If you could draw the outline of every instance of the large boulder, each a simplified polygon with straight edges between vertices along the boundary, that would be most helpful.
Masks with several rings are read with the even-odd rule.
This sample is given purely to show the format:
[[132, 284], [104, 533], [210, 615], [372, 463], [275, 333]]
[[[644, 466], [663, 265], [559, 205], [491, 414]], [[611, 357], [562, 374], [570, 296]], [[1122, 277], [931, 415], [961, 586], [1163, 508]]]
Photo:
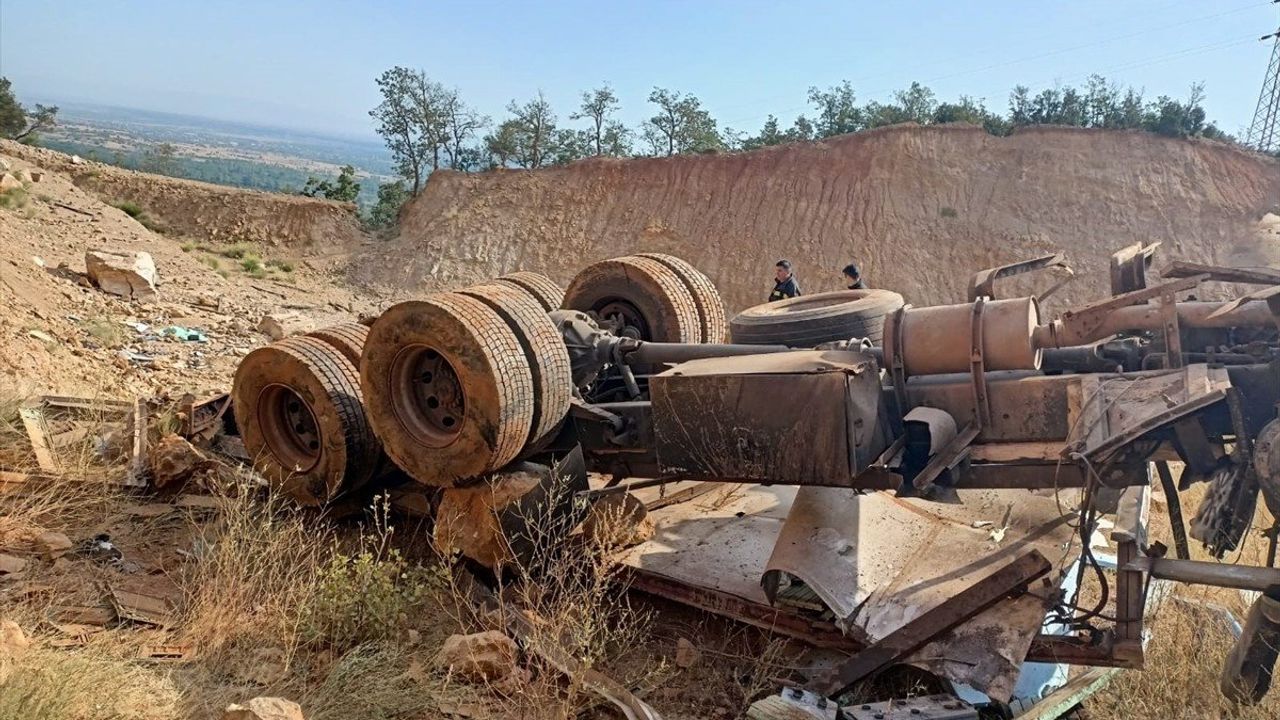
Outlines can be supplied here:
[[221, 720], [305, 720], [301, 707], [296, 703], [282, 698], [272, 697], [256, 697], [243, 704], [231, 704], [224, 711]]
[[467, 635], [452, 635], [445, 642], [437, 657], [437, 664], [463, 679], [475, 682], [494, 682], [510, 676], [516, 668], [518, 649], [514, 641], [500, 631], [486, 631]]
[[104, 250], [91, 250], [86, 252], [86, 265], [88, 278], [103, 291], [129, 299], [145, 302], [158, 300], [158, 295], [155, 286], [157, 278], [157, 271], [152, 257], [146, 252], [119, 252]]
[[7, 173], [0, 174], [0, 192], [7, 192], [13, 190], [22, 189], [24, 186], [21, 180], [20, 180], [13, 175], [6, 172]]

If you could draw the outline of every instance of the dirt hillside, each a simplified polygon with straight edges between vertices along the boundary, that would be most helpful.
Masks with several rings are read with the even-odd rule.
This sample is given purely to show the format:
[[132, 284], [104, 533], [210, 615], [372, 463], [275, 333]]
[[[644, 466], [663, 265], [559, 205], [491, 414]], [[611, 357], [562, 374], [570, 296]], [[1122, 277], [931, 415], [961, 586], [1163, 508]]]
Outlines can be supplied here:
[[[171, 228], [159, 234], [71, 181], [63, 155], [11, 151], [17, 146], [7, 143], [0, 147], [0, 159], [17, 171], [44, 171], [21, 191], [0, 194], [0, 391], [0, 398], [46, 392], [122, 398], [191, 392], [201, 395], [225, 390], [240, 358], [270, 339], [256, 328], [266, 314], [294, 314], [319, 325], [350, 321], [373, 311], [380, 298], [346, 289], [334, 267], [345, 268], [345, 258], [324, 257], [296, 248], [257, 243], [230, 245], [204, 242], [205, 235], [185, 235]], [[85, 279], [87, 250], [150, 253], [158, 271], [157, 302], [137, 303], [102, 292]], [[221, 197], [199, 192], [180, 194], [185, 184], [166, 178], [133, 173], [140, 185], [169, 188], [176, 207], [187, 206], [195, 215], [211, 217], [223, 207], [248, 208], [266, 230], [272, 209], [293, 205], [294, 198], [230, 189]], [[199, 330], [203, 338], [182, 342], [165, 333], [174, 327]], [[29, 162], [29, 156], [52, 162]]]
[[66, 176], [79, 187], [112, 204], [129, 201], [146, 212], [150, 224], [166, 232], [214, 243], [250, 243], [286, 247], [298, 252], [317, 253], [339, 253], [347, 251], [365, 239], [352, 204], [290, 195], [249, 190], [127, 170], [102, 163], [87, 161], [74, 162], [72, 155], [0, 140], [0, 153], [22, 159]]
[[471, 282], [517, 268], [541, 271], [564, 283], [587, 262], [637, 251], [669, 252], [689, 259], [713, 277], [732, 311], [763, 301], [771, 285], [772, 263], [783, 256], [795, 262], [805, 292], [839, 288], [841, 267], [857, 260], [871, 285], [899, 290], [914, 304], [962, 301], [969, 275], [975, 270], [1060, 249], [1065, 250], [1080, 277], [1063, 291], [1065, 301], [1086, 300], [1106, 291], [1108, 254], [1135, 241], [1164, 240], [1157, 267], [1174, 257], [1246, 265], [1269, 264], [1280, 259], [1280, 243], [1266, 214], [1280, 201], [1280, 163], [1218, 143], [1176, 140], [1145, 133], [1038, 128], [1001, 139], [969, 126], [899, 127], [746, 153], [629, 160], [589, 160], [561, 168], [476, 174], [435, 172], [422, 195], [404, 211], [400, 238], [354, 269], [356, 280], [415, 289]]

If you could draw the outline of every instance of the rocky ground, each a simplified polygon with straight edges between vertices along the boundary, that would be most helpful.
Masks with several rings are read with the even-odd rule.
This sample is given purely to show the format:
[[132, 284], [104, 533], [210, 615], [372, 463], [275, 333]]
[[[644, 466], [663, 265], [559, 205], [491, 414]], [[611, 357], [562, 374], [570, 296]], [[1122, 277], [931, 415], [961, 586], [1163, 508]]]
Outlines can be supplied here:
[[[204, 394], [225, 390], [238, 358], [271, 339], [257, 329], [263, 318], [271, 314], [313, 325], [355, 320], [388, 300], [356, 291], [337, 281], [342, 270], [286, 246], [212, 243], [177, 233], [152, 231], [147, 207], [120, 203], [136, 217], [75, 186], [67, 176], [14, 157], [0, 155], [13, 173], [34, 172], [39, 179], [0, 198], [0, 304], [0, 386], [28, 392], [125, 396], [188, 392]], [[86, 276], [86, 253], [96, 250], [125, 254], [148, 253], [155, 266], [155, 295], [138, 302], [103, 291]]]

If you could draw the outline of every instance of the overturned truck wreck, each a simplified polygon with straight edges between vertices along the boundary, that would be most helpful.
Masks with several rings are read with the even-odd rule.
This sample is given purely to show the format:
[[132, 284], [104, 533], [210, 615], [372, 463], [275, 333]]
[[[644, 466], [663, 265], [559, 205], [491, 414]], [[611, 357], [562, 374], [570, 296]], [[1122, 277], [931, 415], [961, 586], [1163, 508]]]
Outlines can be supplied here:
[[[1222, 677], [1222, 691], [1237, 702], [1258, 702], [1269, 689], [1280, 627], [1280, 570], [1274, 569], [1278, 529], [1268, 531], [1268, 563], [1256, 566], [1190, 560], [1193, 539], [1219, 559], [1243, 542], [1261, 496], [1273, 516], [1280, 514], [1280, 339], [1280, 273], [1173, 263], [1159, 283], [1147, 281], [1155, 246], [1134, 246], [1113, 257], [1112, 296], [1045, 321], [1038, 302], [1071, 277], [1061, 255], [979, 272], [966, 303], [915, 309], [887, 290], [831, 292], [752, 308], [728, 322], [714, 286], [689, 264], [664, 254], [621, 257], [585, 268], [563, 293], [543, 277], [521, 272], [475, 287], [398, 305], [374, 320], [353, 351], [323, 354], [321, 339], [287, 339], [290, 377], [266, 377], [270, 362], [237, 379], [236, 416], [251, 457], [306, 503], [330, 502], [401, 472], [438, 491], [441, 505], [510, 467], [559, 469], [504, 495], [510, 507], [494, 507], [493, 533], [507, 532], [503, 552], [490, 539], [461, 548], [473, 560], [492, 567], [521, 552], [516, 508], [523, 497], [549, 498], [548, 482], [570, 482], [579, 501], [629, 492], [648, 508], [657, 533], [619, 556], [636, 588], [792, 636], [827, 654], [825, 669], [751, 711], [761, 718], [792, 711], [830, 718], [845, 694], [905, 665], [927, 672], [941, 694], [909, 701], [920, 717], [976, 717], [983, 706], [1005, 716], [1057, 717], [1098, 685], [1099, 674], [1068, 677], [1067, 666], [1142, 668], [1145, 614], [1169, 580], [1260, 592]], [[997, 289], [1004, 277], [1049, 270], [1064, 278], [1041, 297], [1002, 297]], [[1253, 283], [1265, 288], [1227, 303], [1182, 300], [1205, 281]], [[1149, 502], [1157, 487], [1167, 505], [1173, 549], [1148, 540]], [[1206, 498], [1187, 518], [1179, 494], [1207, 482]], [[1100, 586], [1100, 597], [1083, 604], [1078, 592], [1085, 577]], [[844, 717], [877, 717], [878, 704], [858, 704]], [[1097, 545], [1106, 515], [1114, 550]], [[328, 381], [298, 381], [308, 363]]]

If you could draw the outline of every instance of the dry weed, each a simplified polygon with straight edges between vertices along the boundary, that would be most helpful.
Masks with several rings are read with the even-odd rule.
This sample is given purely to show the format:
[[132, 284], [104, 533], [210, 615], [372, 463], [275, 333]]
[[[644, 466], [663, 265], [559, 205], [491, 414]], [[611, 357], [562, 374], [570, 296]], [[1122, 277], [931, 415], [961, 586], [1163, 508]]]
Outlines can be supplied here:
[[220, 497], [218, 520], [210, 527], [199, 527], [193, 552], [197, 562], [179, 580], [186, 594], [183, 624], [185, 641], [197, 646], [204, 656], [215, 659], [233, 650], [264, 647], [281, 649], [291, 658], [300, 643], [300, 629], [305, 610], [314, 595], [324, 554], [331, 541], [332, 530], [314, 518], [307, 518], [286, 499], [273, 495], [260, 499], [246, 473], [236, 491]]
[[22, 655], [5, 681], [0, 684], [0, 720], [165, 720], [182, 716], [178, 711], [180, 694], [167, 673], [160, 669], [145, 667], [94, 649], [70, 651], [34, 646]]

